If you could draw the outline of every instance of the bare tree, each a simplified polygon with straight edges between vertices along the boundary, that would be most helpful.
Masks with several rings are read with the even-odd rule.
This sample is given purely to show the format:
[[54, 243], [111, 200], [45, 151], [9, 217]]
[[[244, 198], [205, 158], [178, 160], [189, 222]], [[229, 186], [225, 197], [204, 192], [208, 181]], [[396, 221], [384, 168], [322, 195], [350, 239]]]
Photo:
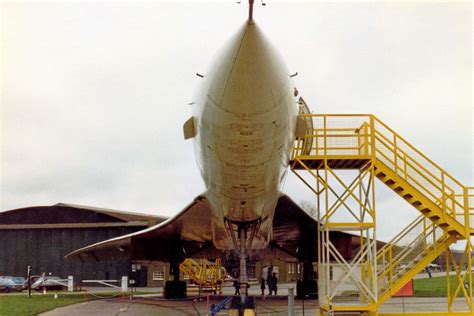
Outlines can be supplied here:
[[316, 218], [317, 216], [317, 209], [315, 204], [307, 200], [302, 200], [300, 203], [300, 207], [310, 216], [313, 218]]

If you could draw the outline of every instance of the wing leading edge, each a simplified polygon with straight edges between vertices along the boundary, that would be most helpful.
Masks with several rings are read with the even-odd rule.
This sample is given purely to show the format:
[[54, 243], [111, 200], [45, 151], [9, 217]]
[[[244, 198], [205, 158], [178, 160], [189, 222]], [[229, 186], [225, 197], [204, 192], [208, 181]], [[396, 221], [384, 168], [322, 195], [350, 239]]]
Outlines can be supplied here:
[[[69, 260], [79, 260], [84, 262], [126, 260], [146, 260], [167, 261], [170, 256], [169, 251], [178, 252], [185, 252], [187, 249], [168, 249], [189, 244], [190, 248], [193, 246], [200, 248], [207, 244], [212, 243], [211, 226], [211, 212], [206, 198], [201, 195], [197, 197], [178, 214], [159, 224], [137, 232], [107, 240], [76, 250], [66, 255], [65, 258]], [[177, 245], [178, 242], [183, 245]]]
[[[79, 260], [83, 262], [129, 260], [146, 262], [153, 261], [170, 261], [171, 257], [176, 258], [196, 257], [217, 258], [229, 257], [229, 253], [215, 248], [212, 241], [212, 215], [209, 203], [202, 194], [175, 216], [159, 224], [134, 233], [100, 242], [74, 251], [66, 255], [67, 260]], [[251, 254], [252, 259], [257, 260], [271, 257], [286, 261], [317, 261], [317, 222], [304, 211], [290, 198], [283, 193], [278, 201], [274, 217], [272, 238], [266, 249]]]

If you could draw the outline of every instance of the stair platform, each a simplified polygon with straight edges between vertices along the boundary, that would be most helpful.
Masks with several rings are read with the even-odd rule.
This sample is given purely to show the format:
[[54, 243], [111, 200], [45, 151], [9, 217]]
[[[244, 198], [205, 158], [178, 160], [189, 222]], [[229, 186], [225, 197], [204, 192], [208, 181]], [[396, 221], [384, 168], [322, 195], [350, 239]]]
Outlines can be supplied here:
[[327, 163], [328, 167], [332, 169], [344, 169], [348, 170], [353, 169], [362, 169], [365, 165], [371, 161], [371, 157], [364, 155], [359, 156], [349, 157], [320, 156], [298, 156], [297, 159], [291, 160], [290, 163], [293, 169], [300, 170], [308, 168], [314, 170], [320, 170], [325, 168], [325, 163]]

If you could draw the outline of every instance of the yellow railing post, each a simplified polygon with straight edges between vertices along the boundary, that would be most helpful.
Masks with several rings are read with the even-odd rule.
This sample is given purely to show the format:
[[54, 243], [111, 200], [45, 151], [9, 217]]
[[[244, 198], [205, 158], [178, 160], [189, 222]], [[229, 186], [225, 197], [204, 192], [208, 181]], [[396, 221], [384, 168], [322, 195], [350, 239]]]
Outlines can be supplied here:
[[467, 187], [463, 187], [463, 194], [464, 214], [464, 219], [466, 231], [466, 236], [470, 236], [471, 229], [470, 226], [469, 201], [468, 189]]
[[[328, 180], [328, 170], [327, 159], [324, 159], [324, 182], [325, 198], [327, 202], [329, 199]], [[329, 221], [329, 214], [330, 208], [329, 203], [326, 202], [325, 205], [325, 226]]]
[[394, 163], [395, 177], [395, 181], [397, 181], [398, 177], [398, 161], [397, 144], [397, 135], [395, 134], [393, 134], [393, 140], [394, 148], [393, 146], [394, 159]]
[[[467, 187], [467, 192], [468, 192], [467, 196], [468, 200], [469, 221], [469, 225], [471, 230], [471, 234], [474, 235], [474, 224], [473, 226], [471, 220], [474, 219], [474, 187]], [[471, 202], [472, 199], [472, 204]], [[472, 248], [472, 243], [471, 246]]]
[[403, 153], [404, 167], [404, 179], [407, 180], [408, 180], [407, 177], [407, 160], [406, 153]]
[[392, 260], [393, 258], [392, 247], [390, 244], [388, 255], [389, 259], [388, 263], [389, 262], [388, 266], [389, 272], [389, 287], [391, 290], [393, 283], [393, 269]]
[[474, 249], [471, 242], [471, 241], [470, 237], [467, 241], [467, 243], [466, 247], [468, 247], [468, 253], [469, 253], [468, 257], [468, 261], [467, 266], [468, 264], [468, 268], [467, 270], [469, 274], [468, 277], [469, 295], [471, 298], [471, 312], [474, 312], [474, 305], [472, 301], [474, 292], [473, 289], [473, 270], [472, 272], [473, 267], [472, 263], [473, 257], [472, 259]]
[[370, 118], [370, 134], [371, 148], [371, 152], [372, 164], [375, 160], [375, 152], [376, 154], [375, 145], [375, 122], [374, 117], [371, 113]]
[[361, 149], [363, 145], [361, 139], [362, 135], [360, 134], [363, 133], [363, 125], [362, 127], [356, 130], [357, 136], [357, 151], [358, 155], [361, 155]]
[[316, 152], [315, 150], [316, 157], [319, 153], [319, 142], [318, 144], [319, 133], [318, 135], [319, 132], [317, 128], [313, 131], [313, 136], [315, 139], [315, 146]]
[[364, 154], [367, 155], [368, 155], [368, 126], [367, 122], [364, 122]]
[[423, 248], [426, 253], [427, 247], [427, 233], [426, 218], [423, 218]]
[[324, 156], [328, 155], [327, 154], [327, 117], [328, 116], [324, 115], [323, 120], [323, 136], [324, 152]]
[[442, 219], [445, 220], [445, 215], [447, 211], [446, 196], [446, 194], [445, 189], [446, 191], [445, 185], [445, 181], [444, 174], [445, 173], [441, 172], [441, 177], [442, 195], [441, 200], [442, 204], [441, 204], [443, 212], [442, 213]]

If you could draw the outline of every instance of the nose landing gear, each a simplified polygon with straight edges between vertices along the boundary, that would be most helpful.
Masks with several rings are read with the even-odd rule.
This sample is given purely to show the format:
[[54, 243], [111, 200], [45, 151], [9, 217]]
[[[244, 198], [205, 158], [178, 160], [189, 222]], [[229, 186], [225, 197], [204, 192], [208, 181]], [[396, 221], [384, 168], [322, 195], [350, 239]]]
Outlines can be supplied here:
[[[247, 311], [245, 315], [254, 315], [255, 305], [253, 297], [248, 296], [248, 290], [249, 286], [248, 281], [247, 268], [246, 264], [254, 238], [260, 227], [261, 220], [260, 219], [250, 222], [236, 222], [225, 218], [226, 225], [232, 239], [235, 251], [239, 254], [239, 276], [240, 286], [242, 290], [240, 298], [240, 302], [237, 303], [238, 300], [233, 300], [231, 306], [233, 306], [240, 311], [238, 315], [244, 315], [244, 310]], [[249, 314], [251, 310], [254, 314]]]

